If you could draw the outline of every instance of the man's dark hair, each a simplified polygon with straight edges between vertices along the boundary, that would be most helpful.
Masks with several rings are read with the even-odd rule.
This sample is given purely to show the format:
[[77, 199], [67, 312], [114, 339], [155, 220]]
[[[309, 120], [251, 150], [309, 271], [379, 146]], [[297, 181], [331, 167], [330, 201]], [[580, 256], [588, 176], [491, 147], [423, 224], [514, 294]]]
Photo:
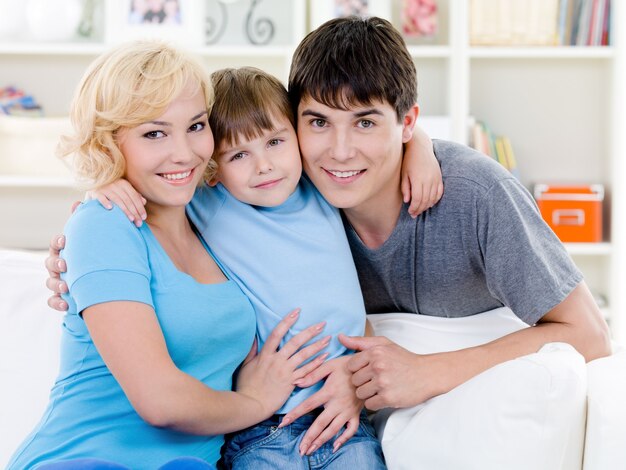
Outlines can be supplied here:
[[387, 21], [378, 17], [362, 18], [352, 16], [328, 21], [306, 36], [295, 51], [291, 67], [288, 87], [289, 97], [296, 115], [300, 100], [307, 96], [329, 107], [344, 110], [353, 105], [368, 105], [377, 100], [388, 102], [395, 110], [399, 121], [417, 100], [417, 81], [415, 65], [399, 32]]

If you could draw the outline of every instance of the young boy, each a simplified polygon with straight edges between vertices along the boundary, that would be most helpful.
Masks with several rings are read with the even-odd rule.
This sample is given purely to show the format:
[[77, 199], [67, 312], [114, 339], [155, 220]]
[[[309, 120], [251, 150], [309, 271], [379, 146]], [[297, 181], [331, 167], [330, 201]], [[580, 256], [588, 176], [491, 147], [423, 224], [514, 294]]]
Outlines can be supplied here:
[[[305, 325], [324, 319], [327, 323], [326, 332], [334, 336], [328, 348], [329, 360], [345, 361], [348, 350], [335, 339], [337, 334], [364, 335], [365, 312], [360, 288], [339, 212], [328, 204], [307, 178], [302, 178], [302, 169], [292, 109], [284, 86], [274, 77], [254, 68], [242, 68], [217, 71], [212, 76], [216, 99], [210, 118], [215, 144], [214, 158], [219, 169], [209, 185], [199, 187], [188, 209], [188, 215], [229, 277], [237, 282], [251, 300], [257, 314], [257, 338], [261, 347], [280, 318], [277, 313], [300, 307], [300, 324]], [[280, 427], [282, 416], [321, 388], [324, 383], [320, 382], [310, 387], [296, 390], [275, 416], [253, 427], [235, 434], [226, 445], [225, 464], [239, 469], [267, 464], [267, 468], [294, 468], [307, 452], [311, 464], [325, 468], [349, 464], [361, 469], [385, 468], [380, 446], [366, 417], [361, 411], [362, 404], [353, 393], [344, 396], [341, 407], [318, 409], [291, 424]], [[300, 447], [301, 437], [318, 415], [328, 414], [328, 420], [347, 429], [319, 448]], [[119, 201], [115, 195], [120, 188], [139, 204], [139, 195], [123, 183], [101, 189], [98, 199]], [[336, 178], [352, 179], [354, 175], [349, 172], [335, 174]], [[418, 162], [418, 167], [434, 164], [434, 159], [428, 160]], [[364, 119], [357, 125], [368, 126], [372, 121]], [[285, 340], [298, 333], [295, 329], [286, 335]]]

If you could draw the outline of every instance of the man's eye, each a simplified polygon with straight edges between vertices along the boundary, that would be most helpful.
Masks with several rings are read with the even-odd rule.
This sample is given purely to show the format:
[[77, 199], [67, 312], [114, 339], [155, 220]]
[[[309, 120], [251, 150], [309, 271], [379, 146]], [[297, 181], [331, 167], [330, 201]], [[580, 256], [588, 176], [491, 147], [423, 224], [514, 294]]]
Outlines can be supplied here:
[[359, 122], [359, 126], [363, 128], [369, 128], [373, 127], [374, 123], [372, 121], [368, 120], [362, 120]]
[[323, 119], [315, 119], [312, 121], [312, 125], [315, 127], [324, 127], [326, 123], [327, 122]]

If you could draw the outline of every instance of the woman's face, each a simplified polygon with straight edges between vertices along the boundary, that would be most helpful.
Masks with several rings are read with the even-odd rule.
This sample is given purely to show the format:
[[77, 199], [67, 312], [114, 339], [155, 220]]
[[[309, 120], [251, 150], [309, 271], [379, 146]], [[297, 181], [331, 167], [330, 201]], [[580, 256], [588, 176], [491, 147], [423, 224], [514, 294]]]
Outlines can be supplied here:
[[184, 206], [190, 201], [213, 152], [214, 143], [212, 134], [208, 124], [208, 114], [204, 95], [200, 87], [188, 87], [172, 102], [164, 113], [157, 118], [134, 127], [121, 129], [118, 134], [119, 147], [126, 160], [126, 172], [125, 177], [146, 200], [152, 208], [159, 206], [165, 207]]

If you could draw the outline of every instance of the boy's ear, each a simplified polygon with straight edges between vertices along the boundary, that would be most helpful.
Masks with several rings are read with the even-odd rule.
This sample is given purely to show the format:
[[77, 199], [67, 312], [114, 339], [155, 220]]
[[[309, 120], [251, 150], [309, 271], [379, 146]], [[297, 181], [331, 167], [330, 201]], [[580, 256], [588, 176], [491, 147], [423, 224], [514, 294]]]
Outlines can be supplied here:
[[219, 178], [218, 174], [216, 173], [211, 179], [207, 181], [207, 184], [212, 187], [216, 186], [219, 182], [220, 181]]
[[403, 119], [403, 129], [402, 134], [403, 144], [411, 140], [413, 136], [413, 132], [416, 121], [419, 114], [419, 105], [415, 104], [405, 113]]

